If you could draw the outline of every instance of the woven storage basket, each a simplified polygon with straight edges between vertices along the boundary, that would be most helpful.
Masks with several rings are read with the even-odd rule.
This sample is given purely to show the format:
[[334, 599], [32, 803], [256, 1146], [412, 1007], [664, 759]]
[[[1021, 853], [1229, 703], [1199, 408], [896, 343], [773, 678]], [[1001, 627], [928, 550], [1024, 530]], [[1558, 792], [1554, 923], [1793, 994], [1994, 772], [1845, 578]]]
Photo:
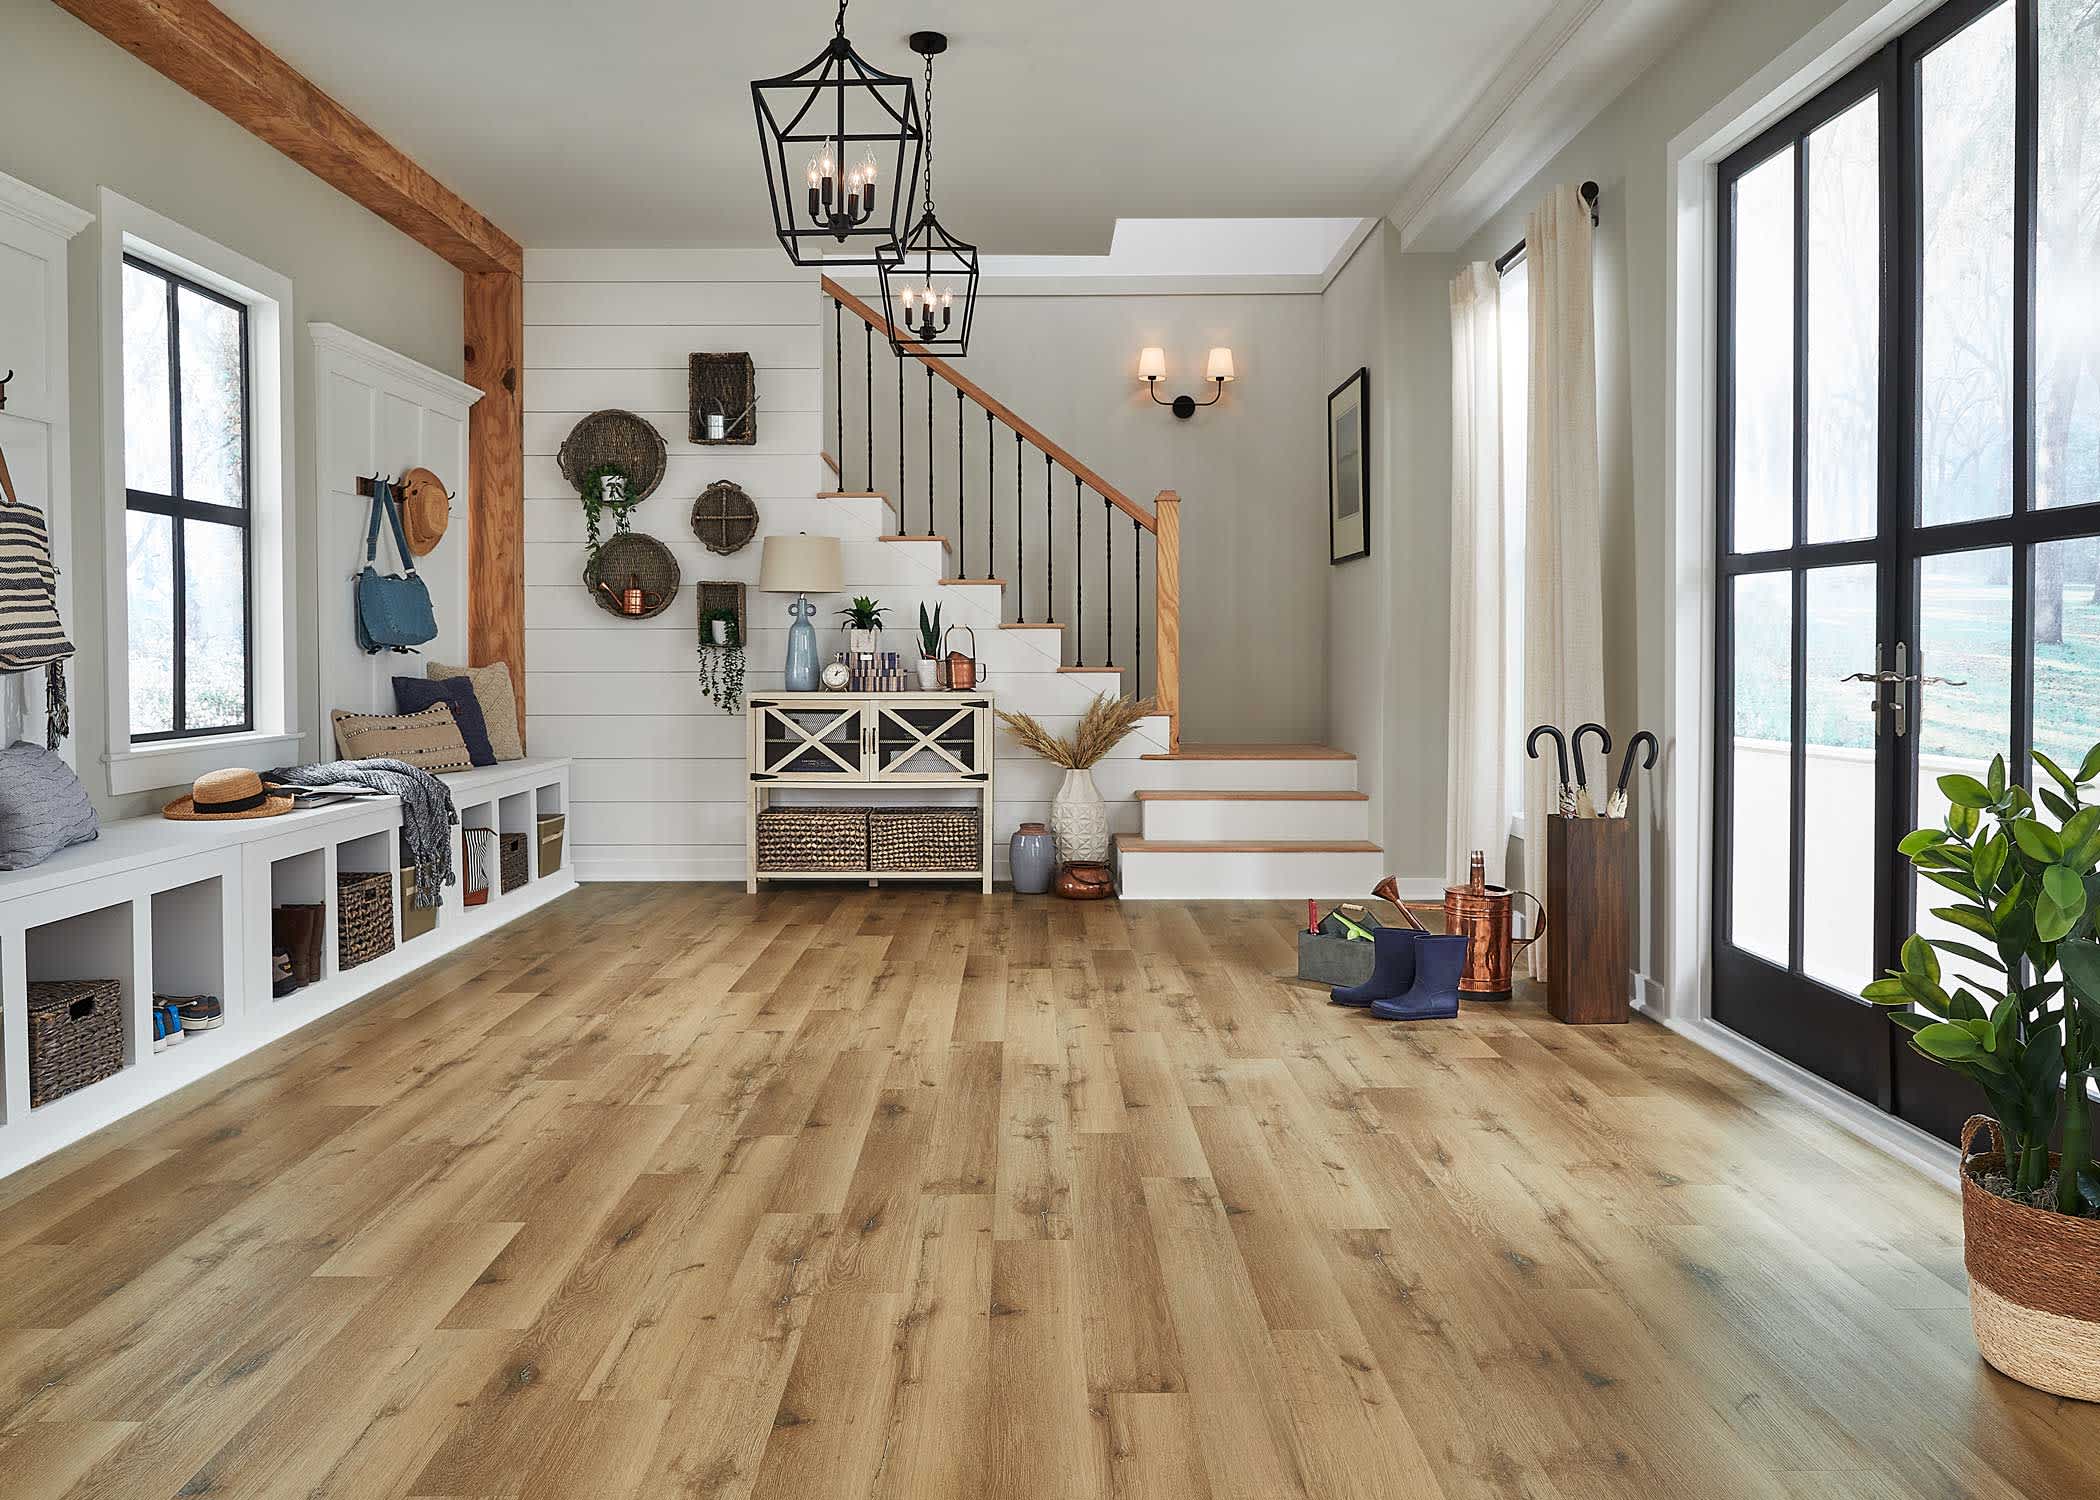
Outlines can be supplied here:
[[539, 873], [543, 878], [561, 868], [565, 826], [565, 814], [541, 815], [537, 818], [537, 832], [539, 843]]
[[695, 500], [691, 515], [691, 524], [696, 537], [712, 552], [718, 555], [729, 555], [743, 549], [756, 533], [759, 519], [757, 508], [746, 492], [734, 482], [726, 479], [711, 483]]
[[[714, 353], [693, 352], [689, 357], [689, 440], [698, 445], [755, 445], [756, 417], [755, 361], [748, 352]], [[707, 438], [705, 422], [709, 412], [719, 412], [728, 423], [726, 435], [720, 439]]]
[[[650, 619], [668, 609], [679, 588], [681, 573], [675, 557], [662, 541], [642, 533], [626, 532], [607, 537], [596, 555], [586, 562], [581, 578], [593, 601], [604, 611], [622, 619]], [[626, 615], [615, 600], [600, 587], [601, 581], [616, 594], [635, 584], [656, 601], [639, 615]]]
[[28, 1057], [31, 1107], [39, 1107], [117, 1073], [125, 1065], [121, 985], [117, 980], [31, 981], [28, 986]]
[[411, 865], [402, 868], [400, 872], [401, 906], [401, 937], [404, 942], [434, 930], [437, 922], [438, 907], [415, 907], [416, 881], [415, 867]]
[[337, 882], [338, 970], [344, 971], [391, 952], [394, 946], [393, 914], [391, 910], [392, 878], [385, 872], [369, 873], [338, 871]]
[[503, 892], [511, 892], [525, 885], [529, 877], [528, 850], [528, 836], [522, 832], [505, 832], [500, 835], [500, 887]]
[[[1961, 1189], [1973, 1327], [1981, 1353], [1994, 1368], [2030, 1387], [2079, 1400], [2100, 1403], [2100, 1220], [2076, 1218], [2003, 1198], [1983, 1186], [1978, 1177], [2006, 1166], [1997, 1122], [1975, 1115], [1963, 1127]], [[1998, 1150], [1971, 1155], [1973, 1137], [1988, 1126]]]
[[593, 412], [579, 421], [558, 450], [558, 465], [571, 487], [580, 490], [592, 471], [607, 463], [619, 467], [630, 479], [630, 502], [637, 503], [646, 498], [661, 484], [667, 465], [667, 445], [661, 433], [645, 419], [628, 410], [608, 409]]
[[869, 868], [879, 871], [977, 871], [983, 856], [980, 812], [974, 807], [946, 806], [872, 808], [868, 815]]
[[869, 868], [869, 811], [863, 807], [772, 807], [758, 813], [756, 832], [758, 870], [802, 870], [863, 872]]

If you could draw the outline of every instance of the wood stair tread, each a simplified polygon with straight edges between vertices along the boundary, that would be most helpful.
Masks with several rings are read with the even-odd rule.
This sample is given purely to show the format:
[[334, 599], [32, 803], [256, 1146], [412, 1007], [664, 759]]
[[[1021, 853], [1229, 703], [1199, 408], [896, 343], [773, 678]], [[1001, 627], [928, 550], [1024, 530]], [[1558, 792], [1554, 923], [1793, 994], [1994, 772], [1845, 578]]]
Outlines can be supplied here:
[[1062, 674], [1088, 674], [1113, 673], [1120, 676], [1123, 669], [1111, 666], [1089, 666], [1061, 665], [1056, 670]]
[[815, 498], [844, 499], [876, 498], [888, 501], [889, 497], [885, 492], [873, 491], [824, 490], [816, 492]]
[[944, 535], [934, 534], [884, 534], [877, 539], [886, 543], [909, 542], [939, 542], [945, 550], [952, 550], [952, 541]]
[[1295, 790], [1279, 789], [1217, 790], [1193, 789], [1140, 788], [1134, 794], [1137, 801], [1368, 801], [1368, 793], [1354, 790], [1310, 789]]
[[1356, 840], [1302, 841], [1278, 840], [1149, 840], [1140, 836], [1117, 834], [1115, 838], [1116, 848], [1125, 853], [1382, 853], [1382, 846], [1369, 841]]
[[1222, 744], [1204, 745], [1184, 744], [1174, 751], [1145, 754], [1141, 759], [1162, 761], [1183, 760], [1221, 761], [1336, 760], [1356, 760], [1354, 753], [1327, 746], [1307, 744]]
[[1002, 622], [998, 628], [1006, 630], [1062, 630], [1066, 628], [1061, 624], [1053, 622]]
[[999, 578], [943, 578], [939, 581], [942, 586], [980, 585], [995, 585], [1003, 589], [1006, 585], [1006, 580]]

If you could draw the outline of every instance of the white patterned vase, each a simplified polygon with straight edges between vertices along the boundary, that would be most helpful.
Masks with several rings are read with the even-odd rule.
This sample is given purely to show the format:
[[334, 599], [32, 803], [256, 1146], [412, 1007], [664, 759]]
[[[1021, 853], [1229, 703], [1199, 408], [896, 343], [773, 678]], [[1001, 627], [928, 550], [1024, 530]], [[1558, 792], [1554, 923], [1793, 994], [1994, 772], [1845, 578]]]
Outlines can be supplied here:
[[1105, 862], [1110, 846], [1110, 832], [1105, 804], [1087, 768], [1066, 771], [1051, 807], [1050, 824], [1059, 859], [1063, 862]]

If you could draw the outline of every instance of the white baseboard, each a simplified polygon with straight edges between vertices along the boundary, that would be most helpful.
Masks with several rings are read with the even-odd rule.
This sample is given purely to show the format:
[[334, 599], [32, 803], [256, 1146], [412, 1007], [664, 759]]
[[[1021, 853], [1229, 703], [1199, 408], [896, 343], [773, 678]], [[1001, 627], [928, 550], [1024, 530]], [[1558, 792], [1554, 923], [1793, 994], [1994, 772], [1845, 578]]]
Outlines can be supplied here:
[[1959, 1154], [1956, 1148], [1815, 1075], [1708, 1018], [1666, 1019], [1662, 1024], [1795, 1101], [1801, 1103], [1863, 1141], [1911, 1167], [1951, 1191], [1959, 1191]]

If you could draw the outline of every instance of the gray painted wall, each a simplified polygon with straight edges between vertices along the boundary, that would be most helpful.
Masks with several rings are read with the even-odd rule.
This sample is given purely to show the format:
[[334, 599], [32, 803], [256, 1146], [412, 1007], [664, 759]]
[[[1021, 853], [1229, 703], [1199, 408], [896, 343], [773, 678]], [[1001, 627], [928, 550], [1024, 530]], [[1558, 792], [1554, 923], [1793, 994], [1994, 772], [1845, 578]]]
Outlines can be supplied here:
[[[1328, 731], [1327, 614], [1318, 579], [1326, 562], [1324, 400], [1329, 386], [1320, 354], [1321, 300], [1317, 295], [1001, 295], [987, 282], [963, 373], [1143, 506], [1164, 488], [1182, 495], [1183, 740], [1314, 741]], [[1162, 394], [1201, 394], [1203, 361], [1214, 344], [1233, 348], [1238, 374], [1220, 403], [1183, 422], [1152, 402], [1135, 375], [1139, 350], [1149, 344], [1166, 350], [1169, 372]], [[864, 483], [867, 362], [858, 320], [847, 315], [844, 335], [845, 485]], [[905, 527], [925, 531], [926, 380], [923, 369], [907, 364]], [[873, 353], [874, 488], [896, 489], [896, 364], [879, 339]], [[1032, 448], [1023, 459], [1021, 519], [1026, 529], [1028, 619], [1043, 620], [1043, 462]], [[1087, 661], [1099, 664], [1108, 621], [1100, 552], [1104, 518], [1100, 498], [1089, 491], [1084, 518]], [[943, 383], [935, 400], [936, 527], [955, 539], [956, 421], [954, 393]], [[1129, 520], [1114, 522], [1115, 661], [1128, 665], [1133, 620], [1149, 623], [1152, 560], [1147, 542], [1144, 609], [1132, 610]], [[1001, 428], [991, 473], [999, 515], [997, 574], [1014, 585], [1013, 436]], [[1072, 484], [1060, 471], [1052, 494], [1060, 620], [1074, 618]], [[961, 473], [977, 508], [987, 481], [984, 415], [972, 405], [965, 412]], [[826, 309], [825, 448], [834, 448], [833, 340]], [[986, 570], [981, 508], [965, 542], [973, 577]], [[1144, 691], [1149, 691], [1155, 645], [1146, 629]]]
[[[0, 0], [0, 169], [78, 206], [92, 210], [104, 185], [289, 277], [294, 282], [297, 358], [295, 398], [299, 514], [298, 643], [305, 756], [333, 754], [315, 731], [325, 720], [317, 688], [316, 609], [347, 607], [352, 558], [318, 560], [313, 549], [313, 365], [307, 322], [331, 321], [456, 377], [462, 368], [461, 276], [444, 262], [46, 0]], [[97, 227], [75, 238], [70, 263], [75, 607], [69, 627], [80, 652], [70, 677], [81, 776], [106, 817], [156, 811], [165, 795], [111, 798], [104, 770], [104, 588], [122, 584], [103, 559], [103, 423]]]

